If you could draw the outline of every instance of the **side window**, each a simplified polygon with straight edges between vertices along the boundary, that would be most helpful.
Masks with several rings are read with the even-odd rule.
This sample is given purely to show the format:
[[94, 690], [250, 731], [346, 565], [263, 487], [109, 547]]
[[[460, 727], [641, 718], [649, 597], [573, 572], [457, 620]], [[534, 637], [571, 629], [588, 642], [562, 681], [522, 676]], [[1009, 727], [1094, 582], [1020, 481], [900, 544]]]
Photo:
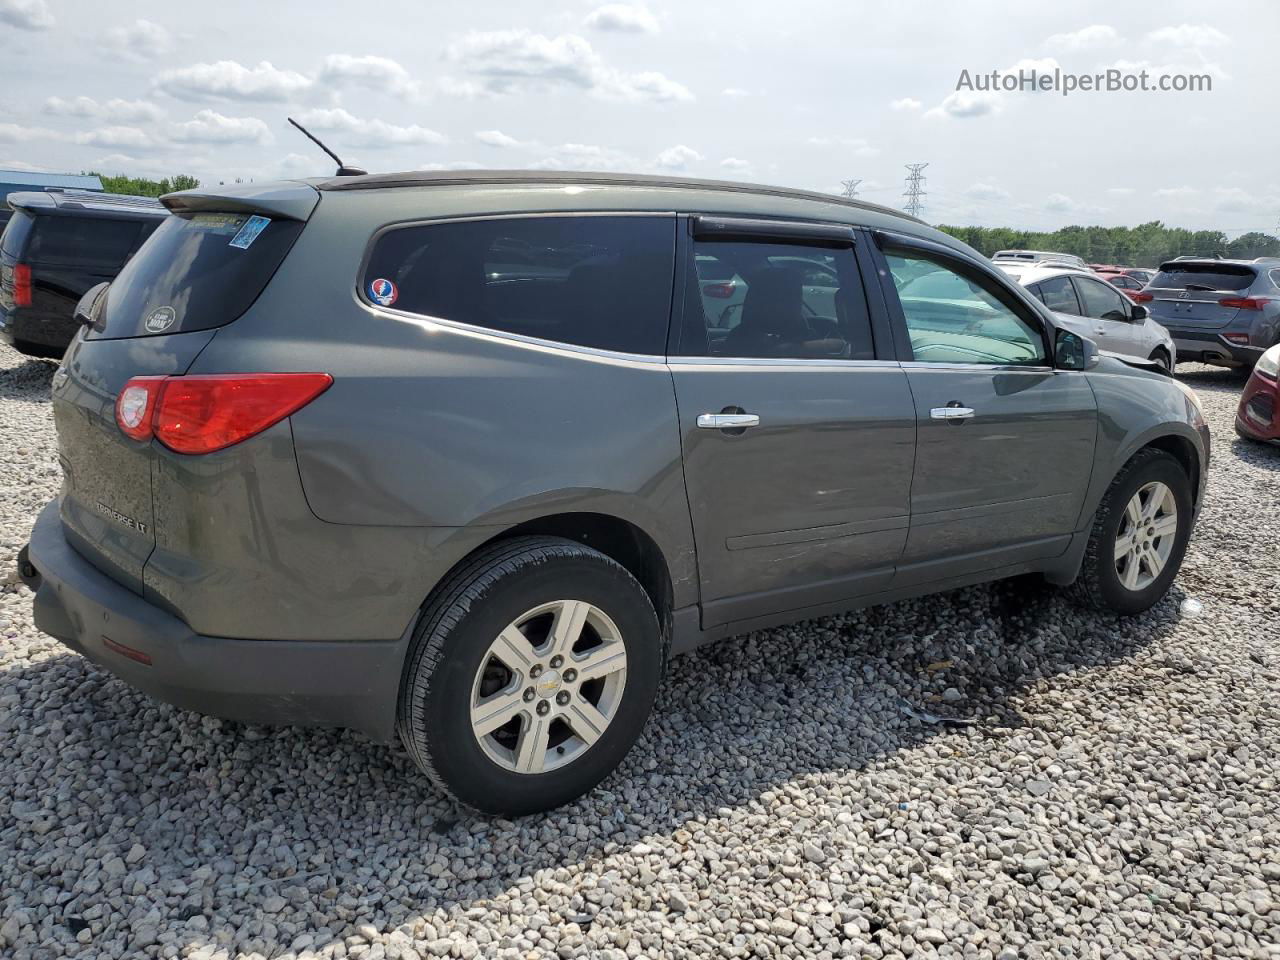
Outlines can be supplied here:
[[915, 360], [923, 362], [1039, 365], [1046, 362], [1043, 341], [1038, 328], [1013, 308], [1014, 297], [978, 271], [969, 272], [915, 250], [885, 250], [885, 256], [900, 302]]
[[686, 356], [795, 359], [874, 359], [875, 355], [864, 290], [853, 249], [788, 243], [718, 241], [694, 241], [692, 269], [686, 287], [683, 327], [679, 352]]
[[1074, 281], [1081, 300], [1084, 315], [1092, 318], [1116, 321], [1126, 321], [1130, 319], [1130, 313], [1125, 300], [1121, 294], [1100, 282], [1086, 277], [1075, 277]]
[[1039, 284], [1041, 293], [1040, 298], [1050, 310], [1073, 315], [1081, 315], [1081, 310], [1074, 290], [1069, 277], [1065, 276], [1059, 276], [1047, 279]]
[[375, 243], [363, 276], [362, 293], [367, 300], [395, 309], [568, 344], [639, 354], [664, 355], [670, 312], [674, 268], [675, 222], [671, 216], [551, 216], [463, 221], [396, 228], [383, 233]]
[[32, 241], [27, 252], [28, 259], [38, 263], [112, 269], [120, 266], [134, 247], [141, 228], [139, 221], [67, 216], [44, 216], [37, 219]]

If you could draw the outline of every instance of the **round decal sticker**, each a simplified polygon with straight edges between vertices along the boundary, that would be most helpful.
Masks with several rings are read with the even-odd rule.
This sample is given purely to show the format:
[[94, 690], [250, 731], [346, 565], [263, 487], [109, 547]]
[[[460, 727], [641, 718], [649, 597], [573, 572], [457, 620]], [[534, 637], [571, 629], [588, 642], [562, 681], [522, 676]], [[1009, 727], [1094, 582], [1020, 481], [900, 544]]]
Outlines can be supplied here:
[[159, 333], [168, 329], [176, 321], [176, 312], [171, 306], [161, 306], [151, 311], [146, 317], [144, 324], [146, 331], [153, 333]]
[[369, 286], [371, 299], [376, 303], [383, 306], [390, 306], [394, 304], [398, 296], [398, 290], [394, 282], [383, 278], [372, 280]]

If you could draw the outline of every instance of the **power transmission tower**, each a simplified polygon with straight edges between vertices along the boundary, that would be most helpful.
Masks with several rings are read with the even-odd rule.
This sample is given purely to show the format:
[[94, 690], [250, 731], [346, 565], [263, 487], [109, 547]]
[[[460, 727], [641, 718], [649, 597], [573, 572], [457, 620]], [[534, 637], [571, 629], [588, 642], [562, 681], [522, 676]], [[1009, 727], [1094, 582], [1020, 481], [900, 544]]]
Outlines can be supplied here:
[[905, 164], [905, 168], [910, 172], [906, 178], [906, 189], [904, 193], [905, 205], [905, 211], [912, 216], [919, 217], [923, 205], [922, 201], [928, 194], [923, 190], [926, 179], [921, 172], [930, 164], [926, 163]]
[[861, 177], [858, 179], [846, 179], [841, 181], [842, 187], [842, 191], [841, 196], [845, 198], [852, 199], [857, 198], [858, 186], [862, 181]]

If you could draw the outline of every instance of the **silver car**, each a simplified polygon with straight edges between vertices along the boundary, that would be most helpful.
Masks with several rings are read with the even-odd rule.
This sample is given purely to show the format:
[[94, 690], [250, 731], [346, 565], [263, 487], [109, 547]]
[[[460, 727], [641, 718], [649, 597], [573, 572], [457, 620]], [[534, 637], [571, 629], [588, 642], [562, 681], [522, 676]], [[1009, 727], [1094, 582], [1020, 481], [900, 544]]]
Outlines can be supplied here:
[[1146, 307], [1130, 302], [1116, 287], [1089, 272], [1061, 267], [1024, 267], [1012, 264], [997, 263], [1005, 273], [1022, 284], [1054, 313], [1062, 326], [1095, 341], [1102, 351], [1155, 362], [1171, 373], [1177, 361], [1177, 351], [1172, 337], [1167, 329], [1151, 317]]

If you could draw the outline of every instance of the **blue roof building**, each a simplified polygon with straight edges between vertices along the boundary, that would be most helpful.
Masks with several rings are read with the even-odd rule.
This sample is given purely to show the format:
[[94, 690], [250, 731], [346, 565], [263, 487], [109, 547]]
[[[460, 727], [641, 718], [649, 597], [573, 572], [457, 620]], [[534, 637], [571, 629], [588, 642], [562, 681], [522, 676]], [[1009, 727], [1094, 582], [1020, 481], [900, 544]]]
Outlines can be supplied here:
[[5, 200], [9, 193], [24, 191], [40, 191], [51, 187], [103, 192], [103, 185], [97, 175], [76, 175], [0, 169], [0, 218], [9, 212]]

